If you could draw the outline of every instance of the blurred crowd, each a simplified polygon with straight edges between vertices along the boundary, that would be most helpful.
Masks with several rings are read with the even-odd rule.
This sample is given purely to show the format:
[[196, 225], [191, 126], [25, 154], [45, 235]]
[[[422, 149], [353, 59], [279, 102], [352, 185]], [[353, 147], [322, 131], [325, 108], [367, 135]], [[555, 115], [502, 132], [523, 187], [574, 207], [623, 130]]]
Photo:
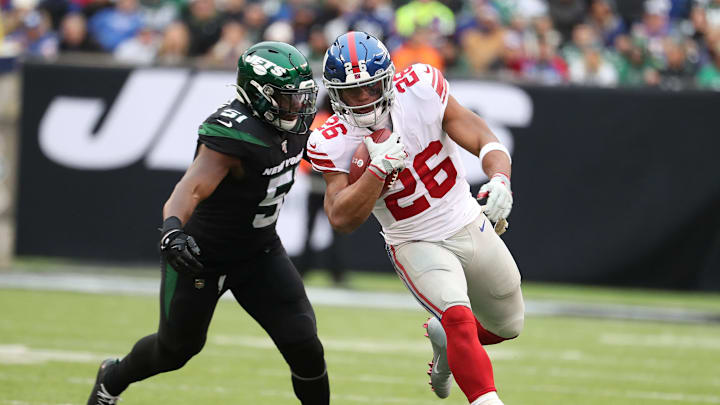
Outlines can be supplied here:
[[453, 77], [483, 77], [547, 84], [574, 84], [600, 86], [655, 86], [667, 89], [704, 88], [720, 90], [720, 0], [352, 0], [0, 0], [0, 57], [35, 57], [50, 60], [73, 53], [102, 53], [120, 62], [135, 64], [161, 64], [194, 63], [209, 67], [234, 68], [238, 57], [253, 43], [263, 40], [276, 40], [295, 44], [310, 60], [316, 73], [320, 74], [324, 52], [335, 37], [349, 30], [363, 30], [380, 38], [388, 45], [398, 70], [416, 62], [431, 63]]

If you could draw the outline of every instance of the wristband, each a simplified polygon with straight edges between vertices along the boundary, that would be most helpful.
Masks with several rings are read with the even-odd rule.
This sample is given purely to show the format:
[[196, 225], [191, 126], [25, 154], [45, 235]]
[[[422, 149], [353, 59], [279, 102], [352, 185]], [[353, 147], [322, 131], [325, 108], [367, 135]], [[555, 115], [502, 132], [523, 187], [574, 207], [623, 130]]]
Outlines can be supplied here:
[[167, 234], [169, 231], [174, 230], [181, 230], [182, 228], [182, 224], [179, 218], [175, 216], [170, 216], [172, 217], [169, 217], [164, 220], [162, 225], [161, 232], [163, 235]]
[[481, 164], [485, 156], [490, 152], [495, 150], [503, 152], [507, 155], [512, 164], [512, 159], [508, 150], [504, 145], [498, 142], [490, 142], [483, 146], [478, 154]]

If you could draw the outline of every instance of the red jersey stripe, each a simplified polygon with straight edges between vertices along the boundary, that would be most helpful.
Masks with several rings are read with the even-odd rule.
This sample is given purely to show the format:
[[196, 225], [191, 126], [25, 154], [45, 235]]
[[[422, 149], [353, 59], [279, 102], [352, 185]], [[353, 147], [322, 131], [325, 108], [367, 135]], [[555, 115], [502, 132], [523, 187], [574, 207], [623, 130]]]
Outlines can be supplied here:
[[314, 166], [333, 168], [335, 167], [335, 166], [331, 160], [327, 159], [315, 159], [311, 157], [311, 161]]

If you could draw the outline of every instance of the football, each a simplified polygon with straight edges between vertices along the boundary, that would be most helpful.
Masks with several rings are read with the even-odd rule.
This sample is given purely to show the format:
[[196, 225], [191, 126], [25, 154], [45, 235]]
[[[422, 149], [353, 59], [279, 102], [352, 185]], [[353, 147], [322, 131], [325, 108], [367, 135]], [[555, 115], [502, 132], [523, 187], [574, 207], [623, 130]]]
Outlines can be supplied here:
[[[361, 142], [353, 155], [349, 172], [349, 184], [352, 184], [358, 180], [362, 175], [370, 162], [369, 152], [363, 141]], [[389, 129], [385, 128], [376, 131], [369, 135], [376, 143], [384, 142], [392, 133]], [[396, 176], [394, 175], [389, 175], [386, 179], [385, 184], [381, 193], [385, 193], [391, 184]]]

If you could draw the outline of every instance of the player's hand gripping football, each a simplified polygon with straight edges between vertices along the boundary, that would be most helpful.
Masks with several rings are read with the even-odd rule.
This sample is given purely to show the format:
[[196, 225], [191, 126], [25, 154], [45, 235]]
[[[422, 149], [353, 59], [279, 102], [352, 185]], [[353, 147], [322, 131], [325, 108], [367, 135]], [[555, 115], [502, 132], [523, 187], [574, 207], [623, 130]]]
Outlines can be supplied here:
[[511, 212], [513, 200], [510, 184], [510, 180], [503, 173], [497, 173], [492, 176], [489, 182], [485, 184], [481, 187], [477, 197], [481, 201], [488, 199], [484, 206], [484, 213], [490, 220], [496, 224], [495, 230], [498, 235], [502, 234], [508, 228], [507, 218]]
[[198, 259], [200, 253], [200, 249], [192, 236], [185, 234], [181, 227], [181, 221], [176, 217], [170, 217], [163, 222], [162, 235], [160, 242], [160, 249], [161, 253], [167, 262], [177, 271], [192, 275], [197, 275], [203, 270], [204, 266]]
[[398, 133], [393, 133], [383, 142], [375, 143], [369, 135], [363, 139], [368, 151], [370, 158], [370, 163], [367, 169], [373, 171], [379, 178], [384, 179], [393, 173], [402, 171], [405, 167], [405, 159], [407, 155], [403, 144]]

